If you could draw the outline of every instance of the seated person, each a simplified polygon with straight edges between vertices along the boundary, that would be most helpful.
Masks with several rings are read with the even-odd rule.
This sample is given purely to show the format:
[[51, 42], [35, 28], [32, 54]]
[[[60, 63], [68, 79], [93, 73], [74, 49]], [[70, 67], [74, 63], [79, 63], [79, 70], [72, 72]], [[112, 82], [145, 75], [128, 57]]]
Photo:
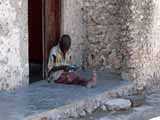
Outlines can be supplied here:
[[70, 71], [70, 65], [66, 63], [66, 60], [68, 56], [68, 51], [71, 45], [71, 39], [69, 35], [63, 35], [60, 40], [58, 45], [52, 48], [50, 52], [49, 58], [48, 65], [49, 81], [54, 81], [56, 83], [65, 84], [69, 84], [80, 85], [85, 86], [90, 88], [95, 86], [96, 84], [96, 72], [94, 71], [91, 78], [88, 80], [85, 79], [80, 76], [79, 77], [78, 71]]

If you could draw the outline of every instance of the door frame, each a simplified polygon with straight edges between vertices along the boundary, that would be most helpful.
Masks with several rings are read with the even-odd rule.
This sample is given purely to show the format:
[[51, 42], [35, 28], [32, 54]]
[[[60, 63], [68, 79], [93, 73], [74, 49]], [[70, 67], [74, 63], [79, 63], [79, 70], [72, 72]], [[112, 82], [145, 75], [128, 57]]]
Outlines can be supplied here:
[[[43, 57], [42, 55], [43, 59], [43, 80], [47, 79], [48, 74], [47, 67], [49, 53], [48, 50], [48, 42], [49, 38], [47, 34], [49, 32], [47, 28], [48, 20], [48, 10], [47, 12], [48, 5], [48, 1], [50, 0], [41, 0], [42, 2], [42, 48], [43, 52], [42, 50]], [[55, 16], [55, 20], [56, 18], [58, 22], [59, 20], [58, 24], [59, 36], [60, 38], [61, 30], [61, 19], [62, 15], [61, 17], [62, 0], [55, 0], [55, 2], [59, 5], [54, 7], [56, 7], [55, 9], [56, 14]]]
[[46, 62], [47, 62], [45, 58], [46, 54], [45, 55], [46, 51], [45, 53], [46, 47], [46, 41], [45, 43], [46, 37], [46, 22], [45, 24], [46, 18], [45, 20], [46, 15], [45, 10], [46, 6], [46, 2], [45, 1], [47, 0], [42, 0], [42, 55], [43, 61], [42, 65], [43, 63], [42, 70], [43, 74], [42, 77], [43, 75], [43, 80], [47, 79], [46, 78]]

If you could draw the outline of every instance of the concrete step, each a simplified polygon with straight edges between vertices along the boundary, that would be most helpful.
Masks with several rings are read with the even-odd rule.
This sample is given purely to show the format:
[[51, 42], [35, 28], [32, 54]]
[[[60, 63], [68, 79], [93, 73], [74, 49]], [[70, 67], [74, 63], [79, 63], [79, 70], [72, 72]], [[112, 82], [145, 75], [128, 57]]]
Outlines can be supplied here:
[[[109, 99], [110, 99], [128, 94], [132, 94], [134, 92], [132, 82], [126, 80], [122, 80], [119, 76], [103, 71], [105, 72], [98, 72], [98, 83], [96, 87], [91, 89], [80, 86], [68, 85], [52, 84], [45, 82], [47, 81], [42, 81], [35, 83], [31, 85], [26, 88], [17, 90], [17, 91], [9, 93], [7, 92], [1, 92], [0, 95], [0, 107], [5, 109], [0, 109], [0, 118], [6, 120], [43, 120], [43, 118], [48, 120], [52, 119], [54, 120], [58, 118], [61, 116], [65, 118], [70, 117], [83, 116], [83, 115], [91, 113], [93, 111], [98, 107]], [[82, 75], [86, 76], [90, 76], [90, 73], [91, 72], [87, 71]]]

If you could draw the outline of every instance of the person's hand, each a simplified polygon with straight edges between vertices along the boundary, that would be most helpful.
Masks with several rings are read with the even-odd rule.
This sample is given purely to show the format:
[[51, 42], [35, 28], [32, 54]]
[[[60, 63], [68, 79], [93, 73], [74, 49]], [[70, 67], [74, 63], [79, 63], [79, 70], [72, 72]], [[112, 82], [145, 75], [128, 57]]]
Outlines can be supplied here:
[[76, 70], [80, 69], [80, 67], [76, 65], [71, 65], [70, 68], [71, 69], [74, 71], [78, 71]]
[[68, 72], [70, 70], [70, 66], [65, 66], [63, 70], [66, 72]]

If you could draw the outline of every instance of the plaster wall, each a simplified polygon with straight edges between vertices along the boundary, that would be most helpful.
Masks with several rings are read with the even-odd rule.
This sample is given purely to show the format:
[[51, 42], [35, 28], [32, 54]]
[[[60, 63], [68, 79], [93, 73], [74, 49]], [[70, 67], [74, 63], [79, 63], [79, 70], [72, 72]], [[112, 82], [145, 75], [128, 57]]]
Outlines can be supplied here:
[[27, 12], [28, 12], [27, 6], [28, 2], [27, 0], [0, 0], [0, 69], [0, 90], [12, 90], [19, 87], [26, 86], [28, 83], [28, 73], [29, 75], [28, 68], [28, 30], [27, 26], [28, 26], [27, 20], [28, 20]]
[[83, 57], [85, 45], [85, 27], [83, 21], [83, 10], [82, 12], [83, 4], [83, 0], [62, 0], [62, 20], [61, 33], [64, 34], [69, 34], [71, 36], [72, 42], [71, 48], [69, 52], [70, 56], [70, 62], [73, 64], [77, 64], [83, 66]]

